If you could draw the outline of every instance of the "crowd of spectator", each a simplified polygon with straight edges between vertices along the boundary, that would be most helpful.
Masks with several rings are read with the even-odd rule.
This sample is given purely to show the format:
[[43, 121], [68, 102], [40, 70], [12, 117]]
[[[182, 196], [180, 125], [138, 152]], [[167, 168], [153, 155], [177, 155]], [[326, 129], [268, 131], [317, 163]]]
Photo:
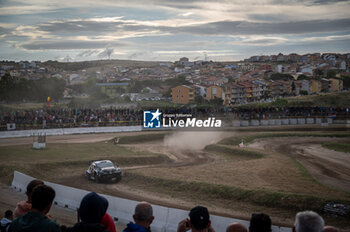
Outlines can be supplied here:
[[[16, 129], [30, 129], [53, 128], [64, 128], [96, 126], [118, 126], [141, 125], [143, 117], [143, 110], [131, 109], [115, 109], [111, 108], [105, 109], [83, 109], [61, 108], [63, 109], [28, 110], [0, 113], [1, 130], [7, 130], [7, 124], [12, 123], [16, 124]], [[220, 117], [228, 120], [235, 119], [242, 119], [246, 120], [255, 119], [275, 119], [295, 117], [314, 117], [327, 118], [329, 117], [342, 119], [350, 117], [350, 108], [320, 107], [282, 107], [238, 108], [226, 108], [228, 107], [208, 108], [185, 107], [183, 108], [162, 108], [160, 109], [163, 114], [182, 114], [200, 118], [209, 117]], [[146, 109], [149, 110], [157, 110], [155, 109]]]
[[[15, 210], [14, 216], [11, 210], [7, 210], [3, 219], [1, 219], [1, 231], [8, 232], [35, 232], [39, 231], [52, 232], [116, 232], [115, 224], [111, 216], [107, 213], [108, 205], [108, 200], [95, 192], [91, 192], [85, 195], [81, 201], [78, 211], [78, 222], [72, 226], [60, 225], [54, 221], [49, 214], [55, 195], [54, 189], [39, 180], [33, 180], [28, 184], [26, 193], [28, 199], [24, 202], [19, 202]], [[215, 228], [212, 226], [208, 209], [202, 206], [196, 206], [190, 210], [189, 215], [178, 223], [177, 232], [184, 232], [188, 231], [197, 232], [215, 232]], [[339, 232], [338, 229], [332, 226], [326, 226], [322, 217], [314, 211], [304, 211], [296, 214], [293, 232]], [[153, 214], [153, 210], [152, 205], [146, 202], [141, 202], [136, 205], [133, 217], [133, 222], [128, 223], [123, 232], [150, 232], [152, 223], [156, 219]], [[226, 232], [272, 232], [272, 223], [270, 217], [266, 214], [260, 213], [258, 214], [252, 214], [248, 227], [238, 222], [233, 222], [227, 226]]]
[[118, 109], [71, 109], [66, 108], [62, 109], [30, 110], [10, 112], [0, 114], [0, 118], [2, 129], [6, 129], [6, 125], [9, 123], [14, 123], [17, 129], [30, 129], [37, 128], [35, 129], [48, 128], [61, 128], [66, 127], [70, 128], [75, 127], [98, 126], [107, 126], [130, 125], [137, 124], [142, 119], [142, 115], [141, 111], [125, 109], [122, 110]]
[[260, 108], [234, 108], [232, 112], [233, 112], [235, 118], [248, 120], [251, 119], [277, 119], [286, 118], [300, 117], [304, 117], [334, 118], [338, 118], [342, 119], [350, 117], [350, 108], [332, 107], [262, 107]]

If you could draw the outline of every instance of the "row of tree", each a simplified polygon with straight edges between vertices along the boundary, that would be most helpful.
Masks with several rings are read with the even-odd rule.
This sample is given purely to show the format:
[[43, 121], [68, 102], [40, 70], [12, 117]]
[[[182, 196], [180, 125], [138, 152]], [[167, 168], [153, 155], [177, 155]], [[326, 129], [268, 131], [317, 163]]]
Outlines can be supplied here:
[[27, 101], [39, 101], [45, 102], [49, 95], [52, 99], [62, 99], [65, 86], [65, 81], [61, 79], [53, 78], [41, 78], [37, 80], [29, 80], [21, 78], [14, 78], [9, 74], [5, 74], [0, 81], [0, 101], [10, 102]]

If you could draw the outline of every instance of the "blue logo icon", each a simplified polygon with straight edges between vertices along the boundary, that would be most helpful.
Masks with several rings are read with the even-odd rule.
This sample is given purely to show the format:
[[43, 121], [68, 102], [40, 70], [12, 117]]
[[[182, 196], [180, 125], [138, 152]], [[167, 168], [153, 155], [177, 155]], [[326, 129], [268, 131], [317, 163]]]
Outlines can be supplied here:
[[163, 113], [159, 112], [159, 109], [155, 110], [157, 111], [144, 111], [143, 114], [143, 128], [160, 128], [161, 126], [161, 122], [160, 115]]

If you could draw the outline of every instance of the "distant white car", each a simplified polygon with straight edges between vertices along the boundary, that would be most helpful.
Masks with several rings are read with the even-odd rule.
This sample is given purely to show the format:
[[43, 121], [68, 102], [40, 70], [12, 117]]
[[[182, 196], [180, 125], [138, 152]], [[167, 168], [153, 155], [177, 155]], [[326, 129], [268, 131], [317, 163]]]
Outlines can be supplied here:
[[109, 160], [101, 160], [97, 161], [92, 161], [87, 171], [86, 170], [86, 175], [88, 179], [96, 181], [97, 183], [103, 181], [120, 181], [122, 174], [121, 170], [119, 167]]

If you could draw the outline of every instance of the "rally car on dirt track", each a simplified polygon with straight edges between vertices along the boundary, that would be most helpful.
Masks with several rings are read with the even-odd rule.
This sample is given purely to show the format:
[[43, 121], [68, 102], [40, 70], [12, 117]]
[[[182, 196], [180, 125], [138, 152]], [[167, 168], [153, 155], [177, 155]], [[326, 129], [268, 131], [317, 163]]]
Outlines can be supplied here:
[[90, 162], [90, 165], [87, 171], [86, 170], [86, 175], [88, 178], [97, 182], [106, 181], [116, 181], [116, 182], [120, 180], [122, 175], [121, 169], [114, 164], [114, 163], [109, 160], [101, 160], [97, 161], [94, 161]]

